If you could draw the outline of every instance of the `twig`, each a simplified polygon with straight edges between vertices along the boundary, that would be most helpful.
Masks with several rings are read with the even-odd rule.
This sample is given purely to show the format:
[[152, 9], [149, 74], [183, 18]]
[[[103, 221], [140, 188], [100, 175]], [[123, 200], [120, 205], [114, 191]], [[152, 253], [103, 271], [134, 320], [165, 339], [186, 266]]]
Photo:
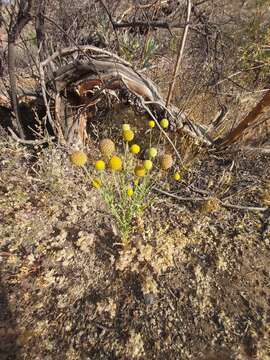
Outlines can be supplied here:
[[179, 47], [177, 58], [174, 69], [172, 81], [169, 89], [167, 98], [166, 103], [166, 107], [168, 107], [170, 103], [172, 95], [173, 90], [174, 90], [176, 78], [179, 71], [180, 64], [182, 59], [184, 49], [187, 37], [189, 26], [189, 22], [191, 13], [192, 3], [191, 5], [191, 0], [187, 0], [187, 10], [186, 23], [181, 41], [181, 45]]
[[[153, 186], [153, 190], [155, 190], [155, 191], [165, 195], [176, 199], [182, 201], [188, 201], [201, 202], [210, 200], [214, 197], [207, 197], [203, 198], [195, 197], [197, 198], [189, 197], [181, 197], [172, 193], [170, 193], [161, 189], [154, 187]], [[220, 201], [219, 200], [219, 204], [224, 207], [227, 208], [229, 208], [241, 210], [253, 211], [264, 212], [268, 210], [270, 208], [266, 207], [254, 207], [235, 205], [231, 204]]]
[[12, 138], [16, 141], [23, 144], [30, 145], [41, 145], [47, 143], [55, 138], [52, 137], [48, 138], [49, 139], [35, 140], [28, 140], [22, 139], [16, 135], [14, 131], [9, 127], [8, 126], [8, 130], [10, 133]]
[[56, 127], [51, 115], [50, 110], [49, 104], [48, 103], [46, 91], [46, 87], [45, 76], [42, 64], [40, 61], [39, 66], [40, 79], [41, 87], [42, 91], [43, 99], [46, 109], [46, 114], [49, 122], [53, 129], [56, 135]]
[[225, 203], [221, 202], [221, 204], [223, 207], [236, 209], [241, 210], [253, 211], [264, 212], [268, 210], [268, 207], [253, 207], [245, 206], [241, 206], [230, 204]]
[[196, 201], [194, 202], [206, 201], [212, 198], [211, 197], [199, 198], [201, 197], [194, 198], [196, 197], [182, 197], [177, 195], [173, 193], [170, 193], [164, 190], [160, 189], [156, 187], [153, 187], [153, 190], [164, 195], [174, 198], [181, 201]]
[[102, 5], [104, 8], [108, 16], [111, 23], [116, 37], [118, 50], [118, 53], [120, 53], [120, 44], [119, 39], [116, 28], [115, 23], [109, 10], [106, 4], [103, 0], [99, 0]]
[[160, 125], [158, 121], [152, 112], [146, 105], [142, 98], [141, 103], [144, 108], [149, 114], [155, 122], [157, 126], [161, 132], [166, 138], [174, 150], [181, 164], [182, 166], [183, 164], [183, 162], [181, 157], [178, 151], [172, 141], [168, 135]]
[[[160, 28], [169, 29], [170, 27], [168, 23], [169, 22], [159, 22], [151, 21], [147, 22], [143, 21], [135, 21], [131, 22], [115, 22], [114, 24], [115, 28], [119, 28], [138, 27], [144, 27], [142, 26], [153, 28]], [[183, 27], [186, 25], [179, 25], [179, 27]]]
[[270, 148], [265, 148], [267, 147], [262, 148], [258, 147], [244, 146], [245, 147], [241, 147], [241, 150], [256, 152], [258, 152], [264, 154], [270, 154]]

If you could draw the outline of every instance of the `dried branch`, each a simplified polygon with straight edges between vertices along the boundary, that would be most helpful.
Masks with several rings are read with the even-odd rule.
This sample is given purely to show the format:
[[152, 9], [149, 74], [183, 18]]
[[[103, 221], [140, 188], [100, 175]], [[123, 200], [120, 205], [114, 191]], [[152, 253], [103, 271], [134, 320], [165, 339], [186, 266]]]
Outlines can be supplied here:
[[110, 22], [111, 23], [116, 37], [118, 50], [118, 53], [120, 53], [120, 45], [118, 36], [116, 28], [115, 23], [109, 10], [106, 4], [103, 0], [99, 0], [102, 5], [104, 8], [109, 18]]
[[49, 142], [53, 140], [54, 138], [52, 137], [40, 140], [26, 140], [21, 138], [17, 136], [13, 130], [9, 127], [8, 126], [8, 130], [12, 138], [16, 141], [22, 144], [31, 145], [41, 145]]
[[170, 85], [166, 101], [166, 106], [168, 107], [170, 103], [173, 91], [175, 86], [176, 78], [178, 73], [182, 58], [187, 37], [189, 27], [189, 23], [191, 12], [192, 5], [191, 0], [187, 0], [187, 10], [186, 23], [181, 41], [178, 52], [177, 58], [174, 69], [172, 81]]
[[[159, 193], [176, 199], [180, 201], [187, 201], [200, 202], [204, 202], [212, 199], [212, 197], [198, 198], [200, 197], [194, 198], [196, 197], [183, 197], [176, 195], [176, 194], [165, 191], [156, 187], [153, 187], [153, 190]], [[265, 212], [270, 208], [266, 207], [261, 207], [243, 206], [230, 204], [225, 202], [219, 201], [220, 206], [227, 208], [231, 208], [233, 209], [249, 211], [261, 212]]]
[[19, 10], [17, 16], [13, 13], [11, 16], [8, 33], [8, 70], [10, 83], [11, 103], [16, 119], [17, 127], [21, 138], [25, 137], [21, 121], [20, 114], [18, 107], [17, 89], [16, 70], [15, 61], [16, 63], [16, 46], [15, 44], [18, 37], [23, 29], [31, 19], [31, 15], [30, 13], [32, 6], [32, 0], [21, 0], [19, 3]]
[[258, 118], [258, 117], [264, 113], [270, 106], [270, 90], [268, 90], [262, 99], [249, 113], [240, 123], [237, 127], [232, 130], [224, 139], [218, 141], [218, 146], [227, 146], [232, 144], [233, 143], [242, 136], [244, 131], [249, 128], [252, 123], [253, 125]]

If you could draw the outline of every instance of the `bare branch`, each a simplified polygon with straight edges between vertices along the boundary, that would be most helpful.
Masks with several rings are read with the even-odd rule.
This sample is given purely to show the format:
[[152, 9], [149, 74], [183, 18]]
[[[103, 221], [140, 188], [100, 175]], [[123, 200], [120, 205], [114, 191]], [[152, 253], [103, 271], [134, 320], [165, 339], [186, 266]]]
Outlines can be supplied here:
[[[200, 202], [204, 202], [212, 199], [212, 197], [198, 198], [200, 197], [194, 198], [196, 197], [182, 197], [177, 195], [173, 193], [170, 193], [161, 189], [154, 187], [153, 190], [164, 195], [174, 198], [180, 201], [185, 201]], [[219, 201], [220, 206], [227, 208], [233, 208], [231, 209], [250, 211], [261, 212], [265, 212], [270, 208], [266, 207], [259, 207], [245, 206], [235, 205]]]
[[166, 106], [168, 107], [170, 103], [175, 84], [176, 78], [178, 73], [182, 58], [187, 37], [189, 27], [189, 23], [191, 12], [192, 5], [191, 0], [187, 0], [187, 10], [186, 23], [185, 27], [181, 41], [181, 45], [179, 47], [177, 58], [174, 69], [173, 74], [172, 82], [171, 82], [166, 101]]
[[242, 136], [244, 131], [248, 129], [251, 125], [252, 124], [253, 125], [260, 115], [264, 113], [270, 106], [270, 91], [269, 89], [262, 99], [248, 114], [240, 123], [237, 127], [232, 130], [225, 138], [218, 142], [220, 147], [221, 146], [227, 146], [232, 144], [233, 143]]
[[16, 135], [14, 131], [9, 127], [8, 130], [10, 133], [12, 138], [16, 141], [23, 144], [30, 145], [41, 145], [53, 140], [55, 138], [51, 137], [46, 139], [38, 140], [28, 140], [22, 139]]

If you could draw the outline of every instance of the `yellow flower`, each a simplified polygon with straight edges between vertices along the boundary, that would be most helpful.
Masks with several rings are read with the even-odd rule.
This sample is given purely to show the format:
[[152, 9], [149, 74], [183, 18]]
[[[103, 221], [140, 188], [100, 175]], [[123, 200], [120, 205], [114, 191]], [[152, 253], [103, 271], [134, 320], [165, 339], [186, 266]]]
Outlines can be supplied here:
[[122, 162], [121, 158], [117, 156], [114, 156], [110, 159], [109, 164], [109, 168], [112, 170], [117, 171], [121, 171], [122, 169]]
[[111, 157], [111, 156], [115, 151], [115, 146], [114, 142], [110, 139], [107, 138], [100, 141], [100, 150], [102, 154], [103, 155], [107, 157]]
[[169, 154], [164, 154], [164, 155], [160, 157], [160, 166], [162, 170], [167, 170], [172, 167], [173, 163], [173, 159], [171, 155]]
[[145, 168], [141, 165], [137, 165], [139, 166], [136, 166], [134, 171], [136, 176], [138, 177], [142, 177], [145, 176]]
[[150, 160], [145, 160], [143, 164], [144, 169], [148, 171], [152, 169], [153, 165], [152, 161]]
[[123, 139], [128, 142], [132, 141], [134, 138], [134, 132], [131, 130], [124, 130], [123, 133]]
[[160, 123], [161, 127], [164, 129], [168, 128], [169, 124], [169, 121], [165, 118], [161, 120]]
[[130, 197], [132, 197], [134, 193], [133, 189], [130, 187], [127, 189], [127, 195]]
[[95, 162], [95, 166], [96, 170], [99, 170], [100, 171], [105, 169], [105, 162], [102, 160], [98, 160]]
[[150, 128], [154, 128], [155, 126], [155, 121], [154, 120], [150, 120], [148, 123], [148, 125]]
[[130, 125], [128, 124], [124, 124], [123, 123], [122, 128], [123, 131], [130, 130]]
[[175, 172], [173, 176], [173, 178], [176, 182], [177, 181], [181, 180], [181, 176], [179, 172]]
[[102, 182], [101, 181], [99, 178], [94, 178], [92, 182], [92, 186], [98, 189], [102, 186]]
[[140, 151], [140, 146], [136, 144], [133, 144], [130, 149], [130, 152], [134, 154], [138, 154]]
[[85, 165], [87, 161], [87, 155], [82, 151], [74, 151], [70, 156], [70, 160], [72, 164], [76, 166], [80, 166], [80, 167]]
[[148, 149], [147, 152], [148, 156], [151, 158], [152, 158], [156, 157], [157, 153], [157, 149], [153, 147], [152, 147]]

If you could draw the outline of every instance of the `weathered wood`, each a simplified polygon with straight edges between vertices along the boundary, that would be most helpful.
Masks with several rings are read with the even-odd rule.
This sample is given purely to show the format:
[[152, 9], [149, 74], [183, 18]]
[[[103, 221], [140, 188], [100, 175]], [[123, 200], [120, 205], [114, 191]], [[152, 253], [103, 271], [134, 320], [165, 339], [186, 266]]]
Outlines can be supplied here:
[[[61, 124], [62, 132], [65, 138], [68, 133], [66, 141], [70, 142], [72, 134], [86, 133], [82, 129], [74, 131], [76, 125], [83, 124], [86, 126], [86, 122], [77, 120], [81, 117], [81, 111], [77, 117], [75, 108], [74, 110], [74, 99], [68, 95], [73, 92], [79, 99], [75, 105], [80, 108], [89, 109], [95, 104], [97, 99], [105, 91], [109, 92], [124, 89], [136, 99], [136, 104], [140, 103], [142, 109], [149, 109], [147, 113], [154, 112], [160, 117], [165, 115], [169, 117], [171, 124], [174, 124], [176, 128], [181, 129], [202, 143], [209, 145], [213, 142], [207, 135], [207, 130], [203, 125], [196, 124], [189, 119], [187, 115], [174, 106], [166, 107], [165, 102], [154, 83], [148, 78], [135, 69], [126, 61], [106, 50], [94, 46], [86, 45], [84, 46], [76, 46], [58, 50], [49, 57], [40, 63], [40, 70], [43, 96], [50, 122], [52, 121], [45, 94], [45, 90], [46, 84], [54, 84], [53, 88], [57, 89], [55, 94], [52, 88], [50, 94], [56, 101], [55, 111], [56, 123]], [[74, 116], [74, 124], [66, 124], [65, 119], [59, 119], [59, 104], [65, 103], [69, 106], [73, 106]], [[69, 62], [56, 70], [51, 78], [45, 80], [46, 68], [56, 61], [60, 57], [67, 57]], [[96, 85], [100, 90], [95, 89], [95, 95], [89, 94]], [[63, 126], [68, 126], [68, 129], [63, 129]]]
[[270, 107], [270, 90], [268, 90], [261, 100], [248, 114], [240, 123], [237, 127], [232, 130], [221, 142], [220, 145], [222, 146], [226, 146], [230, 145], [236, 141], [243, 135], [244, 131], [248, 129], [250, 125], [255, 123], [259, 116], [266, 112]]

